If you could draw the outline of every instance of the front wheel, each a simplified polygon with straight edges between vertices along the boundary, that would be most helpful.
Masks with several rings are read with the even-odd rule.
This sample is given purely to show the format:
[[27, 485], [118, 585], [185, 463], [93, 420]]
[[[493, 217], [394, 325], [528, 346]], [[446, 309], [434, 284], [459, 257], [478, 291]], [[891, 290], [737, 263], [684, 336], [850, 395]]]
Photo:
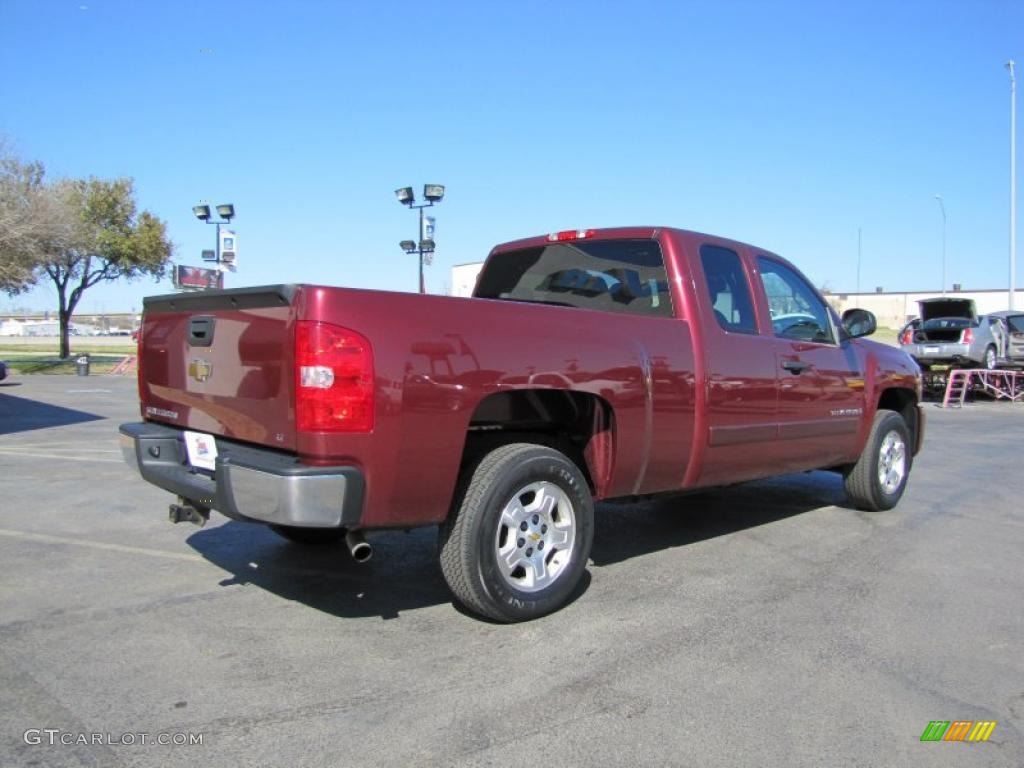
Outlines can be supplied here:
[[593, 503], [587, 483], [579, 468], [561, 452], [540, 445], [517, 443], [499, 447], [486, 455], [472, 473], [450, 516], [440, 530], [440, 562], [445, 579], [458, 600], [474, 612], [505, 623], [533, 619], [562, 607], [580, 580], [586, 566], [593, 538]]
[[982, 367], [987, 370], [992, 370], [996, 369], [997, 359], [996, 351], [995, 347], [991, 345], [987, 347], [983, 356]]
[[861, 456], [845, 476], [845, 486], [849, 495], [859, 509], [870, 511], [889, 510], [897, 504], [904, 492], [912, 463], [910, 433], [905, 421], [899, 414], [889, 410], [878, 410], [875, 415], [871, 431]]

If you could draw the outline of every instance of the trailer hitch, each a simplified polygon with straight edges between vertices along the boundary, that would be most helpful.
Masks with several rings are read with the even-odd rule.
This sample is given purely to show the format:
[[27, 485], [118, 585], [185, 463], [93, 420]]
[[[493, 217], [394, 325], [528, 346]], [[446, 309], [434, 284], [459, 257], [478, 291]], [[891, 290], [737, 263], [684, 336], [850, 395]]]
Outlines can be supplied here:
[[170, 504], [169, 511], [169, 520], [173, 523], [189, 522], [201, 527], [205, 525], [209, 518], [209, 509], [195, 507], [192, 503], [179, 496], [178, 503]]

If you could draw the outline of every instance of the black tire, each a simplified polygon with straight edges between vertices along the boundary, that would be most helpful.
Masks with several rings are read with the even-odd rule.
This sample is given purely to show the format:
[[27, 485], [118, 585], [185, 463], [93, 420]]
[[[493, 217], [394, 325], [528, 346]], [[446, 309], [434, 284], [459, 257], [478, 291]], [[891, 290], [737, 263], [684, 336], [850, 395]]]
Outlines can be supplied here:
[[345, 537], [345, 528], [315, 528], [297, 527], [273, 524], [268, 526], [276, 533], [290, 542], [307, 546], [320, 546], [324, 547], [336, 544]]
[[981, 363], [981, 367], [986, 370], [993, 370], [996, 368], [997, 358], [996, 348], [993, 345], [989, 345], [985, 351]]
[[[528, 443], [513, 443], [496, 448], [486, 455], [467, 478], [439, 535], [441, 569], [451, 590], [464, 607], [487, 618], [509, 623], [533, 619], [558, 609], [568, 600], [585, 570], [593, 539], [593, 502], [586, 480], [578, 467], [562, 453], [550, 448]], [[500, 552], [507, 550], [503, 564], [516, 557], [517, 566], [499, 565]], [[514, 529], [508, 522], [519, 518], [524, 515]]]
[[[888, 410], [878, 410], [875, 415], [871, 431], [861, 456], [845, 475], [845, 485], [848, 495], [858, 508], [867, 511], [878, 511], [891, 509], [898, 503], [904, 492], [911, 469], [913, 449], [909, 430], [905, 421], [898, 413]], [[888, 475], [890, 485], [883, 484], [880, 475], [880, 463], [895, 455], [893, 451], [883, 460], [883, 448], [891, 435], [895, 435], [894, 442], [902, 445], [902, 469], [898, 483], [892, 483], [892, 474]], [[895, 458], [889, 468], [896, 469]]]

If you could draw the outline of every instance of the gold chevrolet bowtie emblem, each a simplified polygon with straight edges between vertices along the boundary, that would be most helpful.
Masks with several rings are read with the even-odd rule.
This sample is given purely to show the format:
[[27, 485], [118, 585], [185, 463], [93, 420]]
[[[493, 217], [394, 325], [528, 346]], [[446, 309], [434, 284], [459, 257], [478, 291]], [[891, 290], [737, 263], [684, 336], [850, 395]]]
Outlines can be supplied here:
[[188, 375], [192, 378], [199, 382], [204, 382], [208, 380], [212, 373], [212, 364], [205, 360], [200, 358], [195, 358], [190, 361], [188, 368]]
[[534, 532], [529, 534], [529, 538], [536, 542], [536, 541], [540, 540], [541, 536], [539, 533]]

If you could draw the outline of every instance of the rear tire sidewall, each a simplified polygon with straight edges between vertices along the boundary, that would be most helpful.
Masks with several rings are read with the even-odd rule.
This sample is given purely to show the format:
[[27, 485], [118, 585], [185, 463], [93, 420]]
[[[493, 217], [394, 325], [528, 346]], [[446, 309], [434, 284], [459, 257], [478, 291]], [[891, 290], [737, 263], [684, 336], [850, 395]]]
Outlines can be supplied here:
[[[476, 569], [480, 584], [492, 604], [511, 621], [538, 617], [557, 609], [567, 601], [576, 587], [586, 567], [593, 536], [593, 503], [585, 480], [578, 468], [568, 458], [551, 451], [546, 455], [535, 455], [503, 472], [487, 491], [483, 501], [483, 511], [474, 538], [474, 546], [477, 557]], [[545, 481], [555, 484], [566, 494], [572, 504], [575, 521], [575, 536], [571, 560], [552, 584], [536, 592], [525, 592], [512, 587], [504, 578], [497, 563], [496, 540], [502, 510], [516, 492], [531, 483]]]

